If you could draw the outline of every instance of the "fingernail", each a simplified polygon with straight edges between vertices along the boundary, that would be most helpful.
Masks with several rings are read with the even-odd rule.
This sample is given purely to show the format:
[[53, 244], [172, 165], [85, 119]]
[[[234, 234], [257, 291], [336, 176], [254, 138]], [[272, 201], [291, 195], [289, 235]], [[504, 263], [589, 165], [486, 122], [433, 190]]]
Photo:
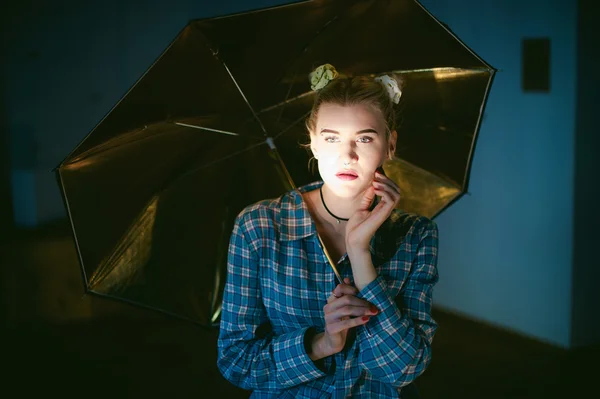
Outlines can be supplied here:
[[375, 313], [375, 314], [379, 312], [379, 311], [375, 306], [371, 305], [370, 307], [370, 311], [373, 313]]
[[370, 316], [363, 316], [362, 319], [364, 321], [368, 321], [370, 318]]

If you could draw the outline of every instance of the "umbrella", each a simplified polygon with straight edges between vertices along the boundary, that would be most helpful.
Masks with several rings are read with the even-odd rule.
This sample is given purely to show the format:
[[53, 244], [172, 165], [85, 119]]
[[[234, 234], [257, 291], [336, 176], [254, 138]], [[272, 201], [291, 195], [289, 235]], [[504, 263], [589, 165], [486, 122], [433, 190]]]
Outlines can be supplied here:
[[307, 170], [308, 155], [298, 144], [306, 141], [304, 122], [314, 98], [307, 76], [315, 66], [329, 62], [344, 74], [352, 76], [394, 73], [403, 77], [404, 85], [397, 160], [384, 165], [387, 174], [399, 184], [404, 195], [398, 207], [433, 218], [466, 192], [470, 165], [482, 113], [495, 71], [414, 0], [331, 0], [304, 2], [222, 17], [190, 21], [148, 70], [55, 170], [73, 231], [86, 292], [151, 308], [210, 327], [218, 324], [229, 236], [236, 215], [248, 204], [264, 199], [277, 197], [285, 191], [319, 178]]

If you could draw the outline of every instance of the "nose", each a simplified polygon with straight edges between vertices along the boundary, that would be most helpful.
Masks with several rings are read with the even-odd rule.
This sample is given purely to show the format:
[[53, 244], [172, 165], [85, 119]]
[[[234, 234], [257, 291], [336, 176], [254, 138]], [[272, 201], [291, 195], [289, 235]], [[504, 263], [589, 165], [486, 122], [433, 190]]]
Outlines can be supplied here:
[[354, 143], [352, 143], [345, 146], [341, 155], [342, 155], [342, 159], [344, 166], [348, 166], [357, 162], [358, 160], [358, 156]]

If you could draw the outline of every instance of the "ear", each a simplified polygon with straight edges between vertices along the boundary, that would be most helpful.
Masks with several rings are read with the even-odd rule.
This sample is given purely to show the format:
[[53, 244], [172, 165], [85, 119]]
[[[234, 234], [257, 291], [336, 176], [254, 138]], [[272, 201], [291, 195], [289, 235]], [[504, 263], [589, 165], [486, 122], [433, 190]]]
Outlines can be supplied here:
[[390, 135], [388, 145], [389, 153], [390, 155], [394, 155], [395, 154], [397, 138], [397, 132], [394, 130], [393, 130]]
[[317, 159], [318, 159], [318, 153], [316, 149], [316, 148], [312, 142], [312, 139], [311, 141], [310, 148], [314, 158]]

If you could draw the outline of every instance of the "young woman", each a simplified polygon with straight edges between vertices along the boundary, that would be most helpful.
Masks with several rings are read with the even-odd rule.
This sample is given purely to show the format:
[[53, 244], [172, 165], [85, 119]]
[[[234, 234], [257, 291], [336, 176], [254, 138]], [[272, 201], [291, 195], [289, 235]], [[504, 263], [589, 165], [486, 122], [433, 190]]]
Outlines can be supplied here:
[[[218, 366], [225, 378], [235, 385], [252, 391], [252, 398], [323, 398], [327, 397], [388, 398], [406, 397], [407, 386], [425, 370], [431, 360], [431, 344], [437, 325], [431, 316], [432, 289], [437, 281], [437, 226], [429, 219], [395, 209], [401, 195], [396, 184], [382, 173], [383, 162], [393, 157], [396, 141], [394, 105], [401, 95], [397, 83], [391, 76], [341, 78], [330, 64], [316, 69], [310, 76], [317, 95], [312, 111], [307, 121], [311, 149], [322, 179], [273, 199], [249, 206], [238, 215], [230, 240], [227, 283], [225, 289], [218, 347]], [[318, 233], [344, 281], [338, 284], [316, 233]]]

